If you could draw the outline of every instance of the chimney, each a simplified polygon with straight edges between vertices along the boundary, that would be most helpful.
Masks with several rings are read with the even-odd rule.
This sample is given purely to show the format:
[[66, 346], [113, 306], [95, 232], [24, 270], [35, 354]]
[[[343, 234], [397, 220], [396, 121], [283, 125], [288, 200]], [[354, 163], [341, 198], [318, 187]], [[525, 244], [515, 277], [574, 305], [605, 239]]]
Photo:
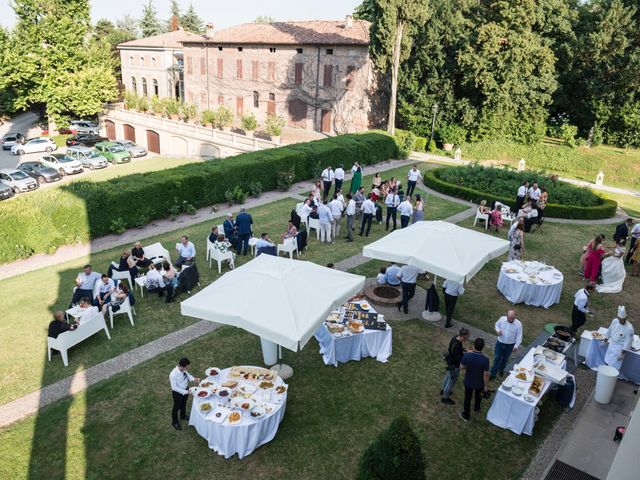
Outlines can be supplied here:
[[348, 29], [352, 27], [353, 25], [353, 19], [352, 15], [346, 15], [345, 20], [345, 28]]
[[212, 23], [207, 23], [205, 29], [205, 36], [212, 38], [214, 33], [214, 24]]

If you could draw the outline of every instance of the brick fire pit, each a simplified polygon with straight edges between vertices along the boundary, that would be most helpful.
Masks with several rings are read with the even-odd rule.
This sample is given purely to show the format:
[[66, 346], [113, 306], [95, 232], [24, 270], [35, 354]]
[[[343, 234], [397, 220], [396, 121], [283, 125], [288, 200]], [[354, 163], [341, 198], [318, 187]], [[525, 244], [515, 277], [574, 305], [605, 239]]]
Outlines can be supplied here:
[[402, 300], [402, 295], [400, 287], [397, 287], [389, 285], [379, 285], [374, 283], [365, 288], [364, 293], [365, 297], [369, 300], [369, 302], [375, 305], [384, 305], [382, 306], [394, 305]]

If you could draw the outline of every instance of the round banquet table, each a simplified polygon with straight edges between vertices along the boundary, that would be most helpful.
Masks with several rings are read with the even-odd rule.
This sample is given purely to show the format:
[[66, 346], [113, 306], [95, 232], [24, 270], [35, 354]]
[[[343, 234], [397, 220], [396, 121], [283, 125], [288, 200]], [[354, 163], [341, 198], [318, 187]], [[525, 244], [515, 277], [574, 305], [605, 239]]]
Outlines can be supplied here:
[[528, 262], [515, 261], [503, 263], [497, 283], [498, 290], [513, 304], [522, 303], [533, 306], [548, 308], [555, 303], [559, 303], [563, 285], [563, 274], [556, 269], [537, 262]]
[[[249, 412], [243, 412], [242, 421], [238, 424], [229, 424], [226, 419], [219, 424], [200, 410], [200, 405], [205, 402], [211, 402], [214, 407], [219, 403], [229, 405], [231, 398], [227, 397], [223, 399], [214, 394], [203, 399], [193, 395], [193, 403], [189, 420], [189, 425], [194, 426], [198, 433], [207, 440], [209, 448], [216, 451], [219, 455], [229, 458], [236, 454], [241, 459], [250, 454], [257, 448], [273, 439], [284, 416], [288, 390], [281, 395], [275, 394], [275, 387], [283, 385], [287, 386], [279, 376], [275, 379], [273, 389], [264, 390], [258, 387], [254, 395], [258, 403], [266, 403], [273, 406], [273, 411], [258, 418], [252, 418]], [[231, 368], [228, 368], [220, 371], [219, 375], [215, 377], [207, 377], [201, 382], [210, 381], [215, 383], [218, 387], [226, 380]], [[257, 387], [260, 382], [245, 380], [238, 380], [238, 387], [246, 383]], [[231, 411], [239, 411], [238, 408]]]

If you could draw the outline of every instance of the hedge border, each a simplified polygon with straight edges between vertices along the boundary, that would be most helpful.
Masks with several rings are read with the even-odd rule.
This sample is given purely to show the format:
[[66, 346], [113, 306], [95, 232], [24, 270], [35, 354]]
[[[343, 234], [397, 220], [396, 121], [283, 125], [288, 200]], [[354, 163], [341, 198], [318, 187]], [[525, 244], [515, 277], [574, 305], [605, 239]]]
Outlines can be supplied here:
[[[467, 187], [452, 184], [443, 180], [438, 177], [439, 173], [453, 167], [442, 167], [427, 171], [424, 175], [424, 183], [427, 187], [444, 194], [478, 203], [483, 199], [490, 203], [498, 201], [506, 205], [514, 206], [513, 198], [509, 198], [491, 194]], [[603, 198], [596, 194], [602, 203], [596, 206], [586, 207], [548, 203], [545, 209], [545, 215], [549, 217], [556, 218], [587, 220], [607, 219], [615, 216], [617, 209], [617, 202]]]

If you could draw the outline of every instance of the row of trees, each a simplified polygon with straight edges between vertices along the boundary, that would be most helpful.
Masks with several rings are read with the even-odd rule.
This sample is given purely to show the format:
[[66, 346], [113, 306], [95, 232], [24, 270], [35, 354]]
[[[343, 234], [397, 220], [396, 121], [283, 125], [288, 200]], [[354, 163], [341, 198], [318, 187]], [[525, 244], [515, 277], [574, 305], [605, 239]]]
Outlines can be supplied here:
[[439, 104], [438, 124], [454, 124], [464, 128], [469, 139], [506, 138], [529, 143], [537, 141], [545, 134], [550, 119], [555, 117], [575, 125], [582, 136], [622, 146], [640, 146], [640, 11], [635, 0], [366, 0], [356, 9], [355, 16], [372, 21], [371, 55], [378, 67], [389, 73], [392, 102], [390, 127], [394, 126], [393, 96], [397, 87], [398, 125], [424, 136], [430, 136], [432, 106]]

